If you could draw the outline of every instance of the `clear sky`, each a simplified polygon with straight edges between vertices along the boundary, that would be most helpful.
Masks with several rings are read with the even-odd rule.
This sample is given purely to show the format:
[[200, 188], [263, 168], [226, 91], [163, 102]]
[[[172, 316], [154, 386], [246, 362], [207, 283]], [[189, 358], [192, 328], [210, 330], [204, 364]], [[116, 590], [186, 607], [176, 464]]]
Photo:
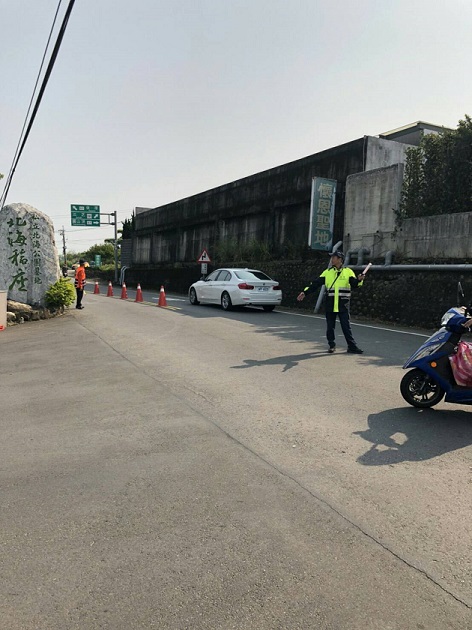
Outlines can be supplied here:
[[[472, 114], [472, 82], [469, 75], [472, 56], [472, 0], [199, 0], [76, 0], [61, 48], [37, 116], [14, 177], [6, 203], [27, 202], [52, 218], [56, 231], [65, 227], [68, 250], [81, 251], [114, 235], [112, 227], [80, 228], [70, 226], [70, 205], [76, 203], [99, 205], [103, 214], [117, 210], [119, 222], [130, 217], [135, 206], [156, 207], [367, 135], [376, 135], [418, 120], [455, 128], [465, 114]], [[16, 149], [58, 0], [0, 0], [0, 172], [7, 175]], [[62, 0], [59, 24], [69, 2]], [[57, 233], [58, 249], [63, 245]]]

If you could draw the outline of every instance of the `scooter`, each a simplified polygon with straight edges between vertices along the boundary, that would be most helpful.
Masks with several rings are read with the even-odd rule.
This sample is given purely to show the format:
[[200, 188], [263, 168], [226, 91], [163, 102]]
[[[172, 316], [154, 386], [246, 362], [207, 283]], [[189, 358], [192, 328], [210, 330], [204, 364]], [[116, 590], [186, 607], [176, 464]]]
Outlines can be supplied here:
[[450, 363], [449, 357], [456, 352], [457, 346], [463, 334], [467, 333], [468, 329], [463, 325], [469, 318], [472, 313], [472, 307], [468, 307], [453, 307], [444, 314], [441, 321], [441, 328], [425, 341], [421, 347], [407, 360], [403, 367], [405, 369], [414, 368], [405, 374], [401, 381], [400, 390], [403, 397], [410, 405], [420, 408], [430, 408], [437, 404], [445, 397], [445, 402], [472, 405], [472, 388], [460, 386], [455, 381]]

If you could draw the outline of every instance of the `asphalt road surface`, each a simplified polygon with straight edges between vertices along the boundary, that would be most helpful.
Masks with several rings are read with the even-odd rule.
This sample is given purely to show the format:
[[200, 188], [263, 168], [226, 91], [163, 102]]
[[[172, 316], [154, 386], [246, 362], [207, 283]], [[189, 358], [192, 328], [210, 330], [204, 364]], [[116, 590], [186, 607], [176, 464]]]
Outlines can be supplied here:
[[423, 342], [426, 331], [389, 330], [389, 326], [354, 325], [354, 334], [365, 355], [348, 355], [341, 335], [335, 355], [327, 355], [323, 316], [247, 309], [226, 313], [216, 306], [190, 306], [182, 296], [167, 295], [168, 309], [156, 307], [158, 294], [145, 294], [146, 304], [136, 304], [131, 290], [128, 299], [106, 298], [102, 286], [100, 296], [86, 292], [83, 311], [72, 310], [63, 317], [11, 327], [0, 333], [0, 467], [2, 495], [0, 517], [0, 627], [7, 629], [228, 629], [415, 630], [472, 629], [472, 581], [471, 548], [472, 419], [469, 408], [442, 403], [433, 410], [419, 411], [407, 406], [399, 392], [403, 361]]

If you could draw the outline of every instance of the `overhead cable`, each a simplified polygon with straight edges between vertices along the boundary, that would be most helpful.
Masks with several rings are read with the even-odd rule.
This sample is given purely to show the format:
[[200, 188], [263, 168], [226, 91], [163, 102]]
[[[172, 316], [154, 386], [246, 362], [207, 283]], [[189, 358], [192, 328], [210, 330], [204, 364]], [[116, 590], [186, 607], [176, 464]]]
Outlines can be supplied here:
[[[44, 63], [45, 59], [47, 53], [59, 10], [62, 2], [62, 0], [59, 1], [51, 28], [49, 34], [36, 80], [30, 101], [23, 125], [19, 139], [12, 162], [9, 173], [6, 180], [5, 185], [10, 181], [12, 175], [12, 171], [19, 149], [20, 145], [26, 126], [33, 101], [39, 81]], [[3, 208], [3, 202], [1, 206]], [[2, 198], [3, 201], [3, 195]]]
[[[25, 133], [22, 140], [20, 134], [19, 148], [17, 148], [5, 185], [0, 201], [0, 210], [4, 207], [14, 173], [30, 132], [42, 99], [46, 87], [57, 57], [67, 25], [75, 0], [69, 0], [69, 4], [63, 19], [49, 63], [44, 76], [38, 96]], [[62, 0], [60, 0], [56, 13], [44, 55], [46, 53], [51, 35]], [[33, 99], [39, 77], [39, 73], [33, 93]], [[44, 60], [44, 56], [41, 64], [40, 73]], [[22, 134], [26, 124], [26, 119], [23, 127]], [[29, 112], [31, 108], [31, 101], [28, 111]]]

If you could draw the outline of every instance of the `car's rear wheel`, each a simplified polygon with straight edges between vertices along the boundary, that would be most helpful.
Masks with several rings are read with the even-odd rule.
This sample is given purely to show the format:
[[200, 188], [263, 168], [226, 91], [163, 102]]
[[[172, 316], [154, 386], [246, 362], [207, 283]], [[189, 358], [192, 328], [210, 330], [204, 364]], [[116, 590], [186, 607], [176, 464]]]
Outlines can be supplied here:
[[221, 299], [221, 306], [223, 310], [227, 311], [231, 310], [232, 306], [232, 302], [229, 294], [226, 291], [222, 294]]
[[274, 305], [264, 305], [263, 308], [264, 311], [269, 312], [273, 311], [275, 307]]
[[189, 294], [189, 300], [192, 305], [199, 305], [200, 303], [198, 299], [197, 298], [196, 290], [193, 288], [191, 288]]

